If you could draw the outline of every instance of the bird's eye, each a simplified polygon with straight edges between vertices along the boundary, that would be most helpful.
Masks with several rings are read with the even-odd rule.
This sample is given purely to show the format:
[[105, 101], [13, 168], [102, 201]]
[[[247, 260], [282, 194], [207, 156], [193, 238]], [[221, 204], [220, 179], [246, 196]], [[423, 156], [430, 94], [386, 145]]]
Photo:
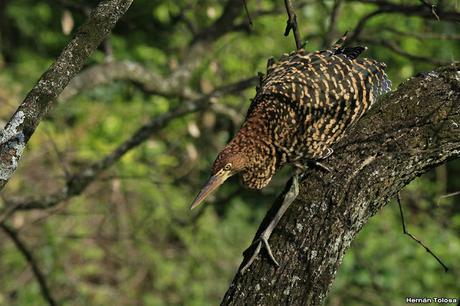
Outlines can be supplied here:
[[233, 164], [229, 163], [225, 165], [223, 169], [226, 171], [227, 171], [231, 170], [232, 166], [232, 165]]

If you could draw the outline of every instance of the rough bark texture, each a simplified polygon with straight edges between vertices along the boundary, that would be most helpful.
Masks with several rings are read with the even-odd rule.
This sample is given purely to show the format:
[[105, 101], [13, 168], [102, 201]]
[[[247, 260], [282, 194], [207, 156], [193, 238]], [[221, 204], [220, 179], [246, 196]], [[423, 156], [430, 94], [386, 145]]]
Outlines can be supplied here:
[[[264, 252], [244, 275], [237, 273], [221, 305], [321, 305], [324, 301], [347, 248], [365, 223], [407, 184], [421, 174], [451, 159], [460, 157], [460, 64], [454, 64], [429, 73], [417, 76], [405, 82], [394, 92], [383, 97], [334, 148], [334, 154], [323, 162], [334, 169], [329, 173], [319, 169], [313, 169], [307, 172], [301, 183], [300, 195], [288, 210], [270, 239], [272, 249], [281, 266], [276, 270]], [[277, 201], [268, 213], [258, 232], [263, 228], [276, 209]]]
[[133, 0], [107, 0], [101, 2], [93, 12], [89, 18], [78, 30], [73, 40], [69, 43], [55, 62], [42, 76], [21, 104], [0, 134], [0, 190], [4, 187], [15, 171], [24, 148], [26, 144], [50, 106], [70, 81], [81, 69], [83, 65], [91, 54], [110, 32], [116, 23], [124, 14], [131, 4]]

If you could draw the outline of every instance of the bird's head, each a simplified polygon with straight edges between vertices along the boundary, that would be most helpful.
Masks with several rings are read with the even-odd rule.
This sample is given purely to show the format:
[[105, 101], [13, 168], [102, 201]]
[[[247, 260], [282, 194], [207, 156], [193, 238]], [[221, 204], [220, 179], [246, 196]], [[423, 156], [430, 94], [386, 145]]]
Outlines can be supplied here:
[[198, 195], [196, 197], [191, 206], [191, 209], [193, 209], [202, 203], [206, 198], [208, 196], [227, 180], [230, 177], [244, 170], [247, 165], [248, 160], [245, 154], [239, 150], [234, 146], [228, 145], [217, 157], [214, 163], [212, 170], [211, 176], [202, 188]]

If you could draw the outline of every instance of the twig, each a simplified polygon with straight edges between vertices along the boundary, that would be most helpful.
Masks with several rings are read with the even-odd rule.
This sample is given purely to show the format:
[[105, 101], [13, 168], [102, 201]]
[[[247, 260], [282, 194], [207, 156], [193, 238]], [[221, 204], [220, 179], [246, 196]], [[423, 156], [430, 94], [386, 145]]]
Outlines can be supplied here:
[[20, 252], [26, 260], [30, 266], [35, 277], [38, 283], [43, 297], [47, 303], [51, 306], [56, 306], [57, 304], [51, 293], [51, 292], [47, 284], [46, 279], [44, 275], [38, 266], [36, 261], [31, 252], [24, 243], [20, 239], [16, 231], [10, 227], [5, 224], [0, 224], [0, 226], [7, 236], [12, 240], [16, 247]]
[[[384, 0], [348, 0], [348, 2], [355, 2], [371, 4], [377, 5], [380, 10], [385, 13], [393, 13], [400, 14], [408, 16], [418, 16], [426, 19], [433, 20], [433, 13], [431, 4], [429, 5], [424, 4], [418, 5], [412, 5], [400, 4]], [[456, 22], [460, 21], [460, 12], [453, 10], [445, 10], [441, 8], [443, 7], [438, 7], [438, 11], [435, 13], [438, 17], [444, 19], [441, 21], [449, 21]]]
[[436, 40], [460, 40], [460, 34], [434, 33], [436, 32], [428, 33], [419, 33], [402, 31], [394, 28], [389, 27], [385, 27], [378, 30], [381, 31], [387, 31], [397, 35], [404, 36], [412, 37], [419, 40], [425, 40], [429, 39]]
[[347, 38], [348, 43], [353, 42], [358, 38], [364, 29], [365, 26], [368, 21], [374, 17], [384, 13], [386, 12], [383, 10], [378, 9], [362, 17], [358, 22], [351, 34]]
[[323, 47], [327, 48], [331, 45], [333, 38], [335, 34], [338, 18], [340, 11], [342, 0], [334, 0], [334, 3], [330, 14], [330, 18], [328, 28], [326, 33], [324, 37]]
[[50, 132], [49, 129], [45, 128], [44, 131], [48, 138], [52, 148], [57, 158], [63, 172], [65, 176], [65, 178], [68, 178], [70, 174], [69, 168], [62, 153], [59, 149]]
[[246, 0], [242, 0], [243, 2], [244, 7], [247, 17], [249, 25], [251, 25], [252, 27], [253, 23], [247, 6]]
[[[235, 19], [240, 16], [242, 9], [241, 5], [235, 5], [235, 0], [227, 0], [222, 13], [220, 17], [213, 23], [209, 26], [203, 29], [198, 33], [194, 36], [190, 43], [192, 47], [197, 44], [206, 45], [211, 42], [215, 41], [222, 36], [232, 31], [233, 31]], [[196, 60], [196, 58], [193, 59]]]
[[452, 197], [458, 195], [460, 195], [460, 191], [456, 191], [458, 192], [455, 192], [443, 195], [438, 198], [437, 205], [439, 206], [442, 199]]
[[420, 2], [421, 2], [431, 9], [432, 14], [435, 16], [438, 21], [440, 21], [440, 18], [436, 12], [436, 5], [429, 3], [425, 0], [420, 0]]
[[382, 14], [398, 14], [408, 16], [417, 16], [425, 19], [432, 20], [433, 18], [433, 14], [443, 21], [458, 22], [460, 21], [460, 12], [454, 11], [443, 10], [439, 7], [437, 12], [433, 12], [433, 8], [430, 4], [429, 8], [426, 4], [416, 5], [411, 5], [397, 4], [393, 2], [389, 2], [384, 0], [348, 0], [348, 2], [356, 2], [376, 5], [378, 9], [362, 17], [358, 22], [354, 30], [348, 38], [349, 42], [355, 41], [359, 36], [365, 27], [366, 23], [371, 19]]
[[412, 54], [402, 49], [393, 42], [387, 40], [381, 39], [377, 39], [363, 38], [357, 40], [360, 42], [370, 44], [380, 45], [402, 56], [414, 61], [418, 61], [426, 63], [430, 63], [436, 65], [444, 65], [448, 63], [448, 61], [444, 61], [441, 59], [424, 56]]
[[400, 212], [403, 234], [405, 234], [415, 241], [424, 248], [430, 254], [434, 257], [443, 268], [446, 273], [449, 271], [448, 267], [442, 262], [440, 258], [436, 256], [433, 252], [418, 239], [413, 235], [406, 230], [405, 221], [401, 204], [399, 192], [397, 194], [397, 200]]
[[286, 28], [284, 34], [284, 36], [288, 36], [291, 30], [293, 31], [294, 36], [296, 45], [296, 49], [298, 50], [302, 48], [302, 45], [300, 37], [298, 30], [297, 19], [297, 17], [294, 11], [293, 4], [292, 6], [291, 0], [285, 0], [285, 5], [288, 17]]

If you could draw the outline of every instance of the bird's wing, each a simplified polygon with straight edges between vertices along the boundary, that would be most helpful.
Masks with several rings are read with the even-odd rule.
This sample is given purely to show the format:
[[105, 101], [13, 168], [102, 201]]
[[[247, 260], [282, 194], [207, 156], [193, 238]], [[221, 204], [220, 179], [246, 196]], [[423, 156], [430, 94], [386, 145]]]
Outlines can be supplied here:
[[353, 48], [340, 48], [336, 50], [327, 50], [310, 53], [300, 50], [284, 57], [278, 62], [268, 61], [267, 74], [262, 80], [256, 96], [248, 111], [248, 116], [258, 103], [268, 96], [280, 95], [294, 108], [302, 112], [320, 116], [325, 112], [335, 112], [339, 110], [350, 110], [350, 120], [358, 117], [374, 103], [377, 96], [390, 91], [391, 83], [384, 71], [385, 64], [369, 59], [360, 59], [356, 57], [365, 49], [361, 47]]

